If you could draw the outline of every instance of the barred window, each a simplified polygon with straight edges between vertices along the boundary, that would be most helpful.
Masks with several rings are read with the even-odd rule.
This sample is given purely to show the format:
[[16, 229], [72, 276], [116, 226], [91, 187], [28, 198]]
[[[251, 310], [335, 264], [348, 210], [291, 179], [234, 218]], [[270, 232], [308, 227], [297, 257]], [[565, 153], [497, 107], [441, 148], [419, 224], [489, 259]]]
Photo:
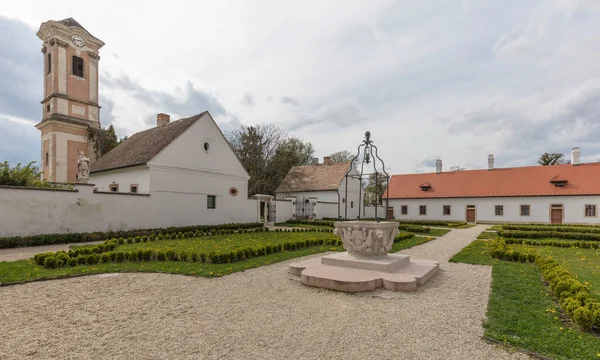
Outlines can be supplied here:
[[207, 208], [210, 209], [216, 209], [216, 196], [212, 195], [207, 195]]
[[597, 209], [596, 205], [595, 204], [593, 205], [585, 205], [585, 216], [588, 217], [596, 217], [597, 215], [596, 209]]
[[451, 206], [449, 205], [444, 205], [443, 208], [443, 215], [451, 215]]
[[495, 205], [495, 215], [498, 216], [503, 216], [503, 205]]
[[408, 206], [406, 205], [402, 205], [401, 208], [401, 214], [403, 215], [407, 215], [408, 213]]
[[426, 215], [427, 213], [427, 206], [425, 205], [420, 205], [419, 208], [419, 215]]
[[523, 216], [530, 216], [530, 205], [521, 205], [520, 208], [520, 215]]

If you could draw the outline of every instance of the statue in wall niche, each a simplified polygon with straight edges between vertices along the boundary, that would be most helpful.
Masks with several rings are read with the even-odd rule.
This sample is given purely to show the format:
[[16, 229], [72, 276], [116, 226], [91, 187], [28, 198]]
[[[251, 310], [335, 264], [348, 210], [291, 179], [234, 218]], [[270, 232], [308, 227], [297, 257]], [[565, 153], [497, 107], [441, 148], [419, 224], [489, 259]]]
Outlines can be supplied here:
[[89, 158], [85, 156], [83, 151], [79, 151], [79, 153], [77, 163], [77, 173], [76, 177], [78, 181], [79, 182], [83, 183], [87, 183], [89, 179], [89, 164], [90, 160]]

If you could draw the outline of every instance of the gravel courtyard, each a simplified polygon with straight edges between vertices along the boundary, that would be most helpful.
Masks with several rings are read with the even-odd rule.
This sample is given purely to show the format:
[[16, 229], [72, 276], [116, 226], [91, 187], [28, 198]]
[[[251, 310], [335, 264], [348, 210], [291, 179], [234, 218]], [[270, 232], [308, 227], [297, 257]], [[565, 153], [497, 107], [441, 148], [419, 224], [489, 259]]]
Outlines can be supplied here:
[[371, 293], [354, 295], [306, 287], [295, 278], [287, 275], [287, 262], [211, 279], [161, 274], [121, 274], [99, 275], [5, 287], [0, 287], [0, 359], [346, 359], [527, 359], [523, 354], [509, 352], [480, 339], [490, 289], [491, 271], [489, 267], [447, 263], [449, 258], [473, 240], [486, 226], [478, 226], [470, 229], [454, 230], [442, 238], [402, 252], [417, 257], [433, 259], [441, 262], [441, 271], [423, 287], [412, 293], [393, 293], [381, 290]]

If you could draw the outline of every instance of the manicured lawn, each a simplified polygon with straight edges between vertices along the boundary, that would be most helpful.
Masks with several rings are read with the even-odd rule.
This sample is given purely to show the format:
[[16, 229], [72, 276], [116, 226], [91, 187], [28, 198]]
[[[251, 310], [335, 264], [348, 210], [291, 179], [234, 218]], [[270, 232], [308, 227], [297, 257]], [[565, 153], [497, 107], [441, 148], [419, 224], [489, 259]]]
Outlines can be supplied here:
[[498, 236], [497, 232], [491, 231], [484, 231], [476, 238], [479, 239], [496, 239]]
[[487, 265], [492, 265], [492, 290], [488, 304], [487, 319], [484, 324], [486, 336], [499, 341], [543, 355], [556, 359], [594, 359], [599, 358], [600, 350], [600, 337], [573, 329], [560, 320], [566, 317], [555, 302], [549, 289], [544, 285], [536, 268], [533, 264], [495, 260], [490, 257], [486, 241], [476, 240], [449, 261], [472, 264]]
[[169, 250], [206, 253], [215, 252], [226, 252], [251, 247], [255, 247], [311, 239], [339, 239], [339, 237], [329, 232], [280, 232], [271, 231], [267, 232], [221, 235], [209, 236], [176, 240], [160, 240], [142, 243], [120, 245], [117, 249], [121, 251], [139, 250], [140, 249]]
[[425, 233], [421, 233], [415, 232], [415, 234], [420, 234], [430, 236], [440, 237], [450, 232], [451, 230], [451, 229], [431, 228], [431, 230], [429, 232]]
[[525, 248], [539, 252], [550, 256], [563, 265], [571, 272], [577, 276], [579, 281], [589, 286], [590, 294], [600, 300], [600, 250], [596, 249], [563, 248], [551, 247], [537, 247], [522, 245], [510, 245], [510, 248], [521, 249]]
[[[0, 284], [67, 277], [81, 275], [120, 272], [156, 272], [208, 277], [215, 276], [221, 276], [244, 270], [304, 256], [330, 251], [344, 251], [342, 246], [322, 245], [295, 250], [269, 254], [231, 263], [219, 264], [178, 261], [165, 261], [102, 263], [91, 265], [81, 265], [73, 267], [64, 267], [57, 269], [48, 269], [37, 265], [31, 260], [25, 260], [13, 262], [0, 262]], [[118, 251], [146, 248], [152, 248], [156, 245], [162, 249], [217, 251], [230, 251], [239, 247], [243, 248], [264, 243], [286, 242], [304, 239], [308, 236], [315, 238], [338, 238], [331, 233], [283, 233], [270, 232], [266, 233], [258, 233], [231, 235], [221, 235], [191, 239], [157, 241], [144, 243], [123, 245], [117, 247]], [[396, 252], [435, 239], [430, 237], [419, 237], [415, 237], [394, 243], [391, 252]], [[236, 236], [238, 241], [230, 241], [232, 236]]]
[[281, 227], [300, 228], [319, 229], [323, 229], [332, 230], [333, 228], [334, 227], [317, 225], [308, 224], [304, 224], [286, 223], [278, 223], [274, 226]]

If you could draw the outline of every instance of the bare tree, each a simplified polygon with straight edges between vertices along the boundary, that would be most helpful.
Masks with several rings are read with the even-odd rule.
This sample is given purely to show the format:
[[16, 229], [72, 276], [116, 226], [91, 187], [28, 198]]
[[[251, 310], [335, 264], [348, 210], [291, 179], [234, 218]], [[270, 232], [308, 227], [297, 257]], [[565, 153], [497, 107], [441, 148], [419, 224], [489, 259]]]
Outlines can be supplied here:
[[537, 162], [540, 165], [544, 166], [548, 166], [560, 164], [567, 163], [564, 158], [564, 155], [560, 153], [545, 153], [540, 156], [540, 157]]
[[248, 184], [249, 195], [260, 193], [274, 195], [275, 191], [286, 175], [293, 166], [308, 164], [313, 156], [314, 150], [312, 144], [293, 137], [289, 137], [281, 128], [273, 124], [243, 127], [225, 134], [234, 151], [251, 177]]
[[354, 158], [354, 156], [350, 151], [346, 150], [341, 150], [343, 151], [338, 151], [333, 153], [329, 155], [333, 163], [350, 161]]

